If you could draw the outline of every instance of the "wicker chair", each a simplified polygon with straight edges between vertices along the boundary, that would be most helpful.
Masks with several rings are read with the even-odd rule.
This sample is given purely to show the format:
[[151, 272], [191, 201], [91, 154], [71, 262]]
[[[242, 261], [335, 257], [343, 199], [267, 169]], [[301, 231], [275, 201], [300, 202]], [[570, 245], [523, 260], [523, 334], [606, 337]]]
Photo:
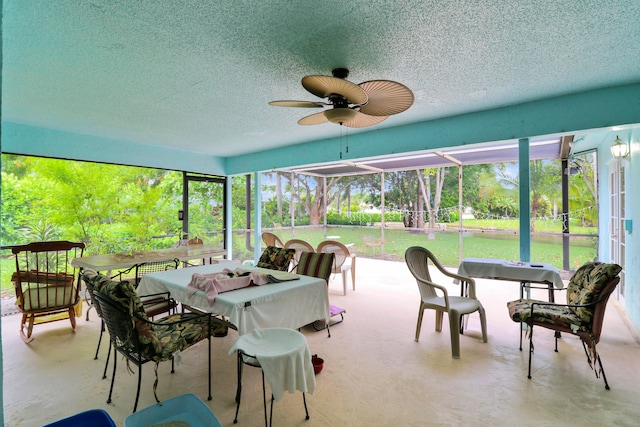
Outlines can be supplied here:
[[78, 270], [70, 265], [72, 259], [82, 256], [85, 244], [66, 241], [49, 241], [47, 242], [37, 242], [11, 247], [12, 252], [15, 257], [16, 269], [11, 279], [14, 283], [17, 307], [22, 314], [20, 333], [23, 340], [27, 343], [33, 340], [32, 335], [33, 327], [36, 322], [43, 323], [69, 318], [74, 331], [76, 326], [76, 316], [81, 316], [80, 295], [80, 284], [77, 280]]

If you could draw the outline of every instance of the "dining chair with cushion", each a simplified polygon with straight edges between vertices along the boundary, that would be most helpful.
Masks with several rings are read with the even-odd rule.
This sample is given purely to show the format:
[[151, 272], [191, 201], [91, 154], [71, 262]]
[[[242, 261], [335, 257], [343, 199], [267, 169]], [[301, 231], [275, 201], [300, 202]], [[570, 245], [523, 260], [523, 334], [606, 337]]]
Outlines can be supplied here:
[[[442, 266], [433, 253], [422, 247], [414, 246], [407, 249], [405, 253], [405, 259], [408, 267], [417, 282], [421, 298], [415, 338], [418, 343], [424, 313], [425, 309], [432, 309], [436, 311], [435, 330], [441, 333], [444, 313], [448, 313], [449, 321], [452, 353], [452, 357], [456, 359], [460, 358], [460, 334], [462, 330], [461, 316], [479, 311], [481, 323], [483, 342], [487, 343], [487, 335], [485, 311], [480, 301], [476, 298], [475, 287], [475, 281], [471, 278], [458, 275], [450, 272]], [[434, 282], [429, 268], [430, 262], [441, 274], [458, 281], [462, 287], [468, 289], [468, 296], [450, 296], [446, 288]]]
[[295, 253], [295, 249], [271, 246], [267, 246], [262, 253], [260, 258], [256, 266], [262, 268], [266, 268], [281, 271], [288, 271]]
[[[296, 269], [297, 274], [319, 278], [323, 279], [328, 284], [329, 278], [333, 270], [335, 254], [331, 252], [325, 253], [301, 252], [300, 259]], [[330, 304], [330, 318], [340, 316], [340, 320], [331, 321], [328, 325], [324, 319], [319, 319], [311, 325], [318, 331], [322, 330], [326, 328], [330, 338], [330, 327], [343, 321], [346, 309]]]
[[16, 305], [22, 316], [20, 327], [20, 334], [25, 343], [31, 343], [34, 324], [45, 323], [69, 318], [74, 333], [76, 325], [76, 316], [81, 316], [82, 312], [80, 293], [80, 283], [77, 279], [79, 270], [70, 264], [73, 259], [82, 256], [85, 245], [80, 242], [58, 241], [46, 241], [14, 246], [10, 248], [14, 257], [16, 269], [10, 278], [14, 284], [16, 299]]
[[278, 236], [273, 233], [269, 232], [262, 232], [261, 236], [262, 240], [266, 246], [273, 246], [281, 248], [285, 246], [283, 242]]
[[341, 273], [343, 285], [343, 294], [346, 295], [347, 283], [347, 273], [351, 271], [352, 287], [355, 291], [356, 259], [356, 254], [350, 252], [349, 248], [340, 242], [333, 240], [324, 240], [318, 246], [315, 252], [324, 253], [334, 253], [335, 257], [332, 273]]
[[[531, 379], [531, 363], [533, 351], [533, 327], [538, 326], [555, 331], [555, 351], [558, 352], [558, 331], [578, 336], [582, 343], [589, 365], [595, 372], [597, 378], [601, 372], [607, 390], [610, 388], [605, 375], [600, 356], [595, 347], [600, 339], [606, 306], [609, 297], [619, 283], [620, 279], [618, 275], [622, 269], [619, 265], [595, 262], [589, 262], [579, 268], [571, 278], [567, 287], [566, 304], [561, 304], [545, 301], [529, 299], [521, 299], [509, 302], [507, 305], [511, 319], [516, 322], [525, 323], [529, 326], [529, 347], [528, 378]], [[597, 360], [599, 369], [595, 369], [593, 365]]]
[[110, 336], [111, 344], [114, 350], [114, 358], [112, 378], [107, 403], [111, 403], [117, 363], [116, 353], [120, 353], [125, 359], [138, 367], [138, 382], [133, 412], [137, 410], [142, 377], [142, 365], [148, 362], [155, 362], [156, 379], [153, 387], [155, 400], [159, 402], [156, 392], [158, 381], [158, 366], [160, 362], [170, 360], [172, 364], [171, 374], [174, 372], [174, 355], [191, 347], [204, 339], [208, 339], [208, 399], [211, 400], [211, 337], [223, 337], [227, 335], [229, 327], [234, 327], [229, 323], [215, 317], [208, 313], [199, 313], [189, 312], [174, 314], [156, 321], [151, 321], [146, 314], [141, 300], [132, 284], [128, 281], [118, 281], [90, 276], [86, 279], [94, 281], [94, 295], [97, 300]]
[[284, 243], [284, 248], [291, 249], [295, 250], [294, 258], [292, 264], [293, 264], [291, 270], [295, 269], [299, 261], [302, 252], [315, 252], [315, 248], [309, 243], [303, 240], [297, 239], [291, 239]]

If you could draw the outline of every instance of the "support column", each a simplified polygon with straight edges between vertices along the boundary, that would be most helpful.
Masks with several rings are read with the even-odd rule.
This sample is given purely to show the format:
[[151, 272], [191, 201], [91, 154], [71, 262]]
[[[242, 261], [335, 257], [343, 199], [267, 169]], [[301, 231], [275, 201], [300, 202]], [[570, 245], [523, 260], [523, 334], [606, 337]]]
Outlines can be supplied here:
[[531, 229], [530, 190], [530, 167], [529, 138], [523, 138], [519, 140], [519, 192], [520, 222], [519, 226], [520, 232], [520, 261], [529, 262], [531, 258], [530, 252], [531, 240]]

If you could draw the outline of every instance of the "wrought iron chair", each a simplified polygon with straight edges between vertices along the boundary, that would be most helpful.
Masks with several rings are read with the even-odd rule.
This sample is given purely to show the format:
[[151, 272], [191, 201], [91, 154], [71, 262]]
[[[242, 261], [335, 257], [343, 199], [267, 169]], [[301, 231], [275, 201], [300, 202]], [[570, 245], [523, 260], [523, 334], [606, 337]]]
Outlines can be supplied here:
[[[534, 347], [533, 342], [533, 327], [538, 326], [555, 331], [555, 351], [558, 352], [558, 331], [578, 336], [581, 341], [590, 367], [595, 370], [596, 378], [601, 373], [607, 390], [610, 389], [596, 346], [600, 339], [603, 321], [607, 302], [611, 294], [620, 281], [618, 275], [622, 269], [619, 265], [590, 262], [580, 267], [572, 277], [567, 288], [566, 304], [560, 304], [544, 301], [528, 299], [521, 299], [509, 302], [507, 306], [512, 320], [516, 322], [525, 323], [529, 326], [529, 347], [528, 378], [531, 379], [531, 364]], [[595, 369], [593, 365], [598, 362], [599, 370]]]
[[85, 244], [66, 241], [48, 241], [46, 242], [36, 242], [11, 247], [15, 260], [16, 270], [13, 274], [11, 279], [14, 283], [17, 307], [22, 314], [20, 333], [25, 343], [31, 342], [34, 323], [44, 323], [69, 318], [72, 327], [75, 332], [76, 322], [76, 317], [81, 315], [80, 283], [77, 279], [78, 269], [71, 266], [71, 259], [82, 256]]
[[320, 253], [335, 253], [335, 260], [332, 272], [335, 273], [341, 273], [343, 285], [343, 294], [346, 295], [347, 281], [347, 272], [351, 271], [352, 287], [355, 291], [356, 258], [356, 254], [351, 252], [345, 245], [337, 241], [331, 240], [326, 240], [319, 244], [316, 251]]
[[[154, 396], [159, 403], [156, 390], [158, 380], [157, 371], [159, 362], [172, 360], [171, 374], [174, 372], [173, 356], [176, 352], [184, 350], [205, 339], [209, 340], [208, 347], [208, 400], [212, 400], [211, 391], [211, 337], [222, 337], [227, 335], [229, 327], [234, 327], [230, 323], [214, 317], [208, 313], [179, 313], [152, 322], [145, 313], [142, 303], [131, 283], [127, 281], [115, 281], [99, 277], [88, 277], [95, 285], [94, 293], [110, 336], [111, 344], [114, 350], [114, 358], [113, 371], [107, 403], [111, 403], [117, 363], [116, 352], [120, 353], [130, 362], [138, 366], [138, 383], [133, 412], [137, 410], [142, 376], [142, 365], [151, 361], [155, 362], [156, 381], [154, 383]], [[163, 298], [168, 299], [169, 295], [165, 293]]]
[[[463, 315], [478, 311], [480, 316], [483, 342], [487, 343], [487, 335], [485, 310], [475, 294], [475, 281], [471, 278], [453, 274], [444, 268], [430, 251], [422, 247], [414, 246], [407, 249], [405, 253], [405, 260], [410, 271], [415, 278], [420, 291], [421, 299], [415, 337], [415, 341], [418, 342], [425, 308], [436, 310], [436, 322], [435, 327], [437, 332], [441, 332], [442, 328], [443, 314], [447, 312], [449, 319], [452, 353], [452, 357], [456, 359], [460, 358], [460, 333], [462, 332], [461, 319]], [[462, 287], [467, 286], [469, 297], [457, 296], [450, 296], [446, 288], [433, 282], [429, 269], [429, 260], [443, 275], [460, 281]]]

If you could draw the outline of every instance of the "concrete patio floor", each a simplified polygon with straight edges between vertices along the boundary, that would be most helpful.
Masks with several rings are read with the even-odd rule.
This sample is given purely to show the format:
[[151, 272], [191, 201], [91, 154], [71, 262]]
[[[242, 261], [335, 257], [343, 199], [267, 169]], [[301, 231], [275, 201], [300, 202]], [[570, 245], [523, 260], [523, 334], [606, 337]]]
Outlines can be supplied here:
[[[332, 327], [332, 338], [309, 327], [302, 328], [312, 352], [325, 359], [324, 369], [317, 377], [316, 392], [306, 395], [311, 418], [305, 422], [301, 393], [289, 394], [274, 404], [273, 424], [281, 426], [452, 426], [465, 425], [524, 426], [589, 426], [601, 425], [634, 426], [640, 422], [640, 344], [630, 330], [617, 301], [610, 299], [599, 349], [611, 390], [605, 390], [604, 383], [589, 367], [578, 338], [563, 335], [555, 354], [552, 331], [535, 329], [532, 380], [527, 379], [527, 351], [518, 351], [519, 326], [509, 319], [505, 302], [518, 298], [518, 283], [477, 280], [477, 293], [487, 312], [489, 343], [482, 343], [478, 315], [472, 315], [461, 341], [461, 359], [452, 360], [447, 319], [441, 333], [434, 332], [434, 312], [426, 311], [419, 343], [414, 341], [419, 302], [418, 288], [404, 263], [358, 258], [356, 290], [343, 295], [340, 276], [333, 277], [329, 290], [331, 302], [347, 309], [344, 323]], [[101, 322], [92, 310], [88, 323], [82, 316], [74, 334], [67, 320], [34, 327], [34, 341], [25, 345], [19, 335], [19, 315], [2, 316], [4, 379], [4, 417], [6, 426], [38, 426], [90, 408], [104, 408], [120, 427], [132, 410], [138, 375], [128, 373], [123, 359], [119, 359], [112, 404], [106, 404], [110, 381], [101, 379], [107, 347], [103, 342], [99, 360], [93, 360]], [[184, 393], [193, 393], [204, 400], [225, 426], [232, 425], [235, 411], [236, 357], [227, 353], [238, 334], [232, 330], [227, 337], [213, 340], [212, 360], [213, 401], [206, 401], [206, 342], [185, 351], [173, 375], [167, 362], [159, 366], [158, 397], [163, 400]], [[263, 424], [262, 391], [259, 369], [246, 368], [238, 426], [258, 426]], [[139, 409], [153, 404], [153, 363], [144, 366]], [[455, 295], [460, 291], [456, 285], [441, 280]], [[534, 291], [533, 297], [545, 298], [547, 291]]]

